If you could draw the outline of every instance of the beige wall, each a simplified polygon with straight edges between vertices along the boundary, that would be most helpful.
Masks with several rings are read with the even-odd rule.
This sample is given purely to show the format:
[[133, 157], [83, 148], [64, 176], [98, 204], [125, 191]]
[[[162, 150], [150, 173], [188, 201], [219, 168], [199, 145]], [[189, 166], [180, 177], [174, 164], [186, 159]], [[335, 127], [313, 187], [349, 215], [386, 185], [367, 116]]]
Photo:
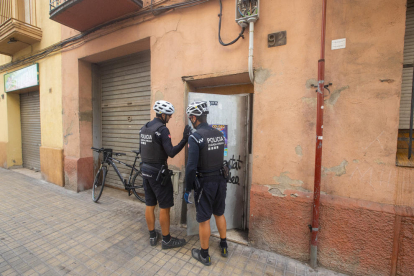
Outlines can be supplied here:
[[[405, 23], [405, 1], [366, 1], [357, 4], [346, 1], [330, 1], [327, 8], [326, 69], [326, 81], [333, 83], [332, 94], [326, 98], [325, 106], [323, 158], [324, 173], [321, 189], [325, 193], [391, 204], [395, 203], [394, 195], [397, 191], [397, 169], [395, 162], [398, 122], [398, 116]], [[262, 142], [254, 144], [254, 163], [253, 184], [272, 184], [281, 190], [294, 186], [298, 186], [309, 191], [313, 190], [313, 175], [315, 144], [316, 103], [315, 90], [306, 85], [311, 82], [315, 83], [320, 47], [320, 1], [302, 1], [301, 11], [293, 12], [295, 6], [294, 2], [275, 1], [275, 6], [262, 10], [262, 19], [271, 16], [276, 9], [281, 10], [272, 17], [276, 20], [270, 25], [262, 26], [263, 20], [257, 24], [257, 29], [264, 31], [256, 37], [260, 41], [265, 41], [265, 37], [276, 25], [278, 30], [287, 30], [288, 44], [275, 50], [260, 48], [255, 53], [257, 67], [265, 68], [263, 74], [268, 77], [265, 82], [256, 84], [255, 111], [260, 110], [255, 119], [254, 140]], [[340, 50], [330, 50], [331, 39], [347, 38], [347, 48]], [[271, 120], [266, 119], [266, 114], [273, 114]], [[382, 79], [390, 79], [392, 83], [379, 81]], [[414, 206], [413, 200], [408, 204]], [[302, 154], [296, 153], [299, 148]]]
[[[8, 133], [7, 110], [7, 100], [6, 96], [4, 92], [4, 78], [3, 75], [0, 79], [0, 143], [2, 143], [2, 145], [0, 149], [0, 166], [6, 166], [5, 163], [7, 159], [7, 151]], [[3, 64], [7, 63], [11, 61], [10, 57], [4, 55], [0, 55], [0, 65]], [[1, 96], [4, 95], [3, 97]]]
[[[6, 96], [4, 92], [4, 78], [2, 75], [0, 78], [0, 130], [0, 142], [8, 142], [8, 132], [7, 113], [7, 100]], [[1, 95], [4, 95], [3, 98]]]
[[20, 99], [19, 94], [12, 93], [7, 95], [7, 107], [8, 129], [8, 135], [9, 139], [7, 145], [7, 167], [18, 166], [22, 165], [22, 143], [21, 136], [20, 113]]
[[61, 72], [61, 54], [57, 54], [46, 59], [39, 61], [40, 100], [41, 122], [42, 142], [42, 146], [62, 149], [63, 145], [62, 114], [62, 85], [61, 81], [62, 77]]
[[[395, 165], [404, 34], [405, 28], [405, 1], [365, 1], [359, 4], [343, 0], [329, 3], [327, 11], [326, 68], [326, 81], [333, 83], [331, 95], [327, 95], [325, 106], [324, 141], [322, 193], [390, 204], [401, 204], [414, 206], [414, 199], [404, 196], [412, 193], [414, 188], [409, 187], [407, 180], [398, 181], [401, 171], [406, 177], [413, 177], [411, 171], [400, 170]], [[266, 185], [283, 193], [287, 189], [312, 191], [313, 185], [315, 141], [316, 96], [309, 84], [316, 82], [320, 45], [320, 1], [279, 1], [263, 0], [260, 19], [255, 26], [255, 41], [254, 64], [256, 71], [253, 141], [253, 184]], [[206, 74], [226, 75], [247, 71], [248, 41], [248, 32], [245, 32], [246, 38], [229, 47], [223, 47], [217, 42], [218, 4], [215, 1], [163, 15], [150, 21], [122, 29], [90, 41], [80, 48], [63, 54], [63, 92], [67, 97], [67, 110], [78, 108], [71, 102], [77, 97], [79, 73], [77, 60], [142, 39], [151, 38], [152, 101], [163, 99], [174, 103], [177, 112], [169, 124], [174, 145], [180, 140], [185, 118], [185, 89], [181, 77]], [[241, 30], [234, 21], [234, 1], [223, 1], [222, 39], [226, 42], [232, 40]], [[287, 30], [287, 45], [273, 48], [267, 48], [267, 35], [270, 33]], [[80, 157], [79, 149], [81, 144], [79, 135], [75, 134], [69, 137], [65, 151], [68, 155]], [[331, 39], [347, 38], [347, 49], [330, 50]], [[73, 112], [65, 112], [64, 129], [68, 129], [77, 115]], [[184, 165], [184, 152], [180, 154], [169, 163], [181, 169]], [[63, 37], [71, 36], [74, 32], [63, 27]], [[388, 78], [390, 82], [380, 82]]]

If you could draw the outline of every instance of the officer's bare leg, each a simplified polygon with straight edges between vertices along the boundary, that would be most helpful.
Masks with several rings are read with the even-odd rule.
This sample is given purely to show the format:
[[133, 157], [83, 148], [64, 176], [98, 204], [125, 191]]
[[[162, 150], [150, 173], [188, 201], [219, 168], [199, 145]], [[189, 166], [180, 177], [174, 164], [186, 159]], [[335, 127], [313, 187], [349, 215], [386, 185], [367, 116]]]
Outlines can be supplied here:
[[169, 234], [170, 232], [170, 208], [160, 208], [160, 220], [162, 235], [165, 236]]
[[222, 239], [226, 238], [226, 220], [224, 216], [225, 215], [218, 216], [214, 215], [215, 218], [218, 231], [219, 231], [220, 237]]
[[149, 231], [151, 231], [155, 229], [155, 216], [154, 211], [156, 206], [146, 206], [145, 216], [147, 224]]
[[200, 244], [202, 249], [208, 249], [209, 247], [209, 240], [211, 232], [210, 227], [210, 220], [207, 220], [207, 221], [199, 223], [199, 230]]

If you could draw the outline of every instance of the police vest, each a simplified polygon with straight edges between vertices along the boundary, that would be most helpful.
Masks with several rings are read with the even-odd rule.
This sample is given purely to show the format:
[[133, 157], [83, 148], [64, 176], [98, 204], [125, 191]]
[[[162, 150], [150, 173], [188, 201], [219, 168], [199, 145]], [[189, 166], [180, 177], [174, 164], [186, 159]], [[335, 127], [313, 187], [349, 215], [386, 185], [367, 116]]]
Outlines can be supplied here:
[[165, 164], [168, 158], [168, 156], [163, 147], [163, 146], [155, 141], [156, 131], [161, 127], [165, 125], [161, 122], [157, 122], [150, 127], [147, 127], [148, 123], [141, 128], [140, 135], [141, 158], [144, 163]]
[[205, 146], [200, 150], [198, 164], [197, 168], [199, 172], [207, 172], [219, 170], [223, 165], [224, 155], [225, 139], [223, 135], [219, 130], [211, 128], [212, 129], [200, 129], [195, 132], [202, 136]]

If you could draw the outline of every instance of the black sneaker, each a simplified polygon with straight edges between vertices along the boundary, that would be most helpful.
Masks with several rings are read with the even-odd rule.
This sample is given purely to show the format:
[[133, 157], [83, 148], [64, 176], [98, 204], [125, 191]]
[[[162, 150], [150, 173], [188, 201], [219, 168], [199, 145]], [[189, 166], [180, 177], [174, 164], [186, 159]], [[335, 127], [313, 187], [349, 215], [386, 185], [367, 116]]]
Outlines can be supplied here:
[[184, 246], [186, 244], [186, 240], [184, 239], [180, 239], [173, 237], [172, 236], [169, 242], [162, 241], [162, 249], [170, 249]]
[[221, 250], [221, 256], [226, 257], [228, 257], [228, 248], [227, 246], [225, 247], [221, 247], [223, 246], [219, 245]]
[[156, 234], [155, 238], [151, 238], [150, 236], [150, 245], [152, 246], [156, 246], [158, 241], [160, 237], [160, 235], [157, 231], [155, 232]]
[[211, 258], [212, 257], [208, 256], [205, 258], [204, 259], [201, 255], [200, 249], [193, 248], [192, 251], [192, 257], [194, 258], [206, 266], [210, 266], [211, 264]]

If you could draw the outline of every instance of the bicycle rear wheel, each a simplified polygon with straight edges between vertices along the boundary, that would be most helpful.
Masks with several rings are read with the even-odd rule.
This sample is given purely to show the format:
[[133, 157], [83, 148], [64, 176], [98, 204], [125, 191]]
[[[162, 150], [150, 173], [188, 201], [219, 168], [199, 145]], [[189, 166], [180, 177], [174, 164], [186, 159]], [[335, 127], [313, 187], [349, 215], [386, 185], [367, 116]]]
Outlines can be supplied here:
[[105, 167], [101, 167], [98, 171], [95, 177], [92, 189], [92, 198], [95, 203], [97, 203], [102, 194], [105, 182], [105, 180], [107, 172], [107, 168]]
[[[144, 203], [145, 203], [145, 192], [144, 190], [142, 178], [141, 171], [138, 171], [134, 176], [132, 179], [132, 186], [136, 188], [131, 189], [137, 199]], [[140, 177], [137, 179], [138, 175]]]

